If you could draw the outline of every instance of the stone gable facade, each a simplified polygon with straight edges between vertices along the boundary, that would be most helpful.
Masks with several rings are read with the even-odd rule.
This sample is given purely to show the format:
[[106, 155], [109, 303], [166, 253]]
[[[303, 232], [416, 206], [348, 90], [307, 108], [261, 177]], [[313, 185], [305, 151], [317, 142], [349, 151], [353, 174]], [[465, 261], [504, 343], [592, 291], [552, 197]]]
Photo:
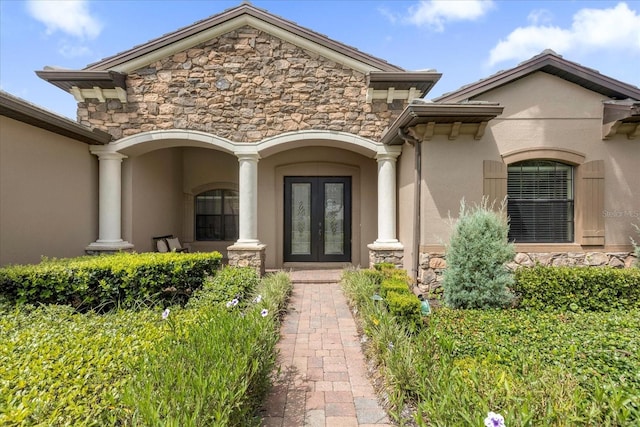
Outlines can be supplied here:
[[114, 100], [79, 103], [78, 118], [82, 124], [107, 131], [117, 139], [152, 130], [183, 129], [203, 131], [237, 142], [254, 142], [286, 132], [314, 129], [347, 132], [377, 141], [385, 129], [399, 114], [406, 105], [402, 100], [387, 105], [386, 100], [375, 100], [371, 103], [366, 102], [366, 83], [364, 74], [256, 29], [246, 26], [158, 61], [127, 76], [127, 104]]

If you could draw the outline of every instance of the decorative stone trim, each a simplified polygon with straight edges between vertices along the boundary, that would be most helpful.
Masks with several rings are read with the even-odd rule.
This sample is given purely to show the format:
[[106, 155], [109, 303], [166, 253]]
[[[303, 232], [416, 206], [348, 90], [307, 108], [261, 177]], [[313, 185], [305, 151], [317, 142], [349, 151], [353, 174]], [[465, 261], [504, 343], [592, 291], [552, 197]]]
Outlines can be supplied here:
[[373, 268], [375, 264], [384, 263], [389, 263], [393, 264], [398, 268], [403, 268], [404, 250], [403, 248], [398, 249], [397, 247], [392, 248], [378, 247], [375, 245], [369, 245], [369, 268]]
[[[518, 252], [513, 261], [507, 264], [508, 269], [514, 270], [519, 267], [531, 267], [537, 264], [545, 266], [559, 266], [592, 267], [608, 266], [616, 268], [628, 268], [634, 265], [636, 258], [634, 254], [629, 252], [550, 252], [542, 253]], [[444, 271], [447, 266], [444, 252], [422, 252], [419, 259], [418, 278], [418, 286], [422, 292], [429, 292], [441, 286]]]
[[228, 264], [229, 266], [240, 267], [253, 267], [261, 278], [265, 273], [266, 245], [262, 244], [254, 245], [247, 245], [235, 244], [227, 248]]

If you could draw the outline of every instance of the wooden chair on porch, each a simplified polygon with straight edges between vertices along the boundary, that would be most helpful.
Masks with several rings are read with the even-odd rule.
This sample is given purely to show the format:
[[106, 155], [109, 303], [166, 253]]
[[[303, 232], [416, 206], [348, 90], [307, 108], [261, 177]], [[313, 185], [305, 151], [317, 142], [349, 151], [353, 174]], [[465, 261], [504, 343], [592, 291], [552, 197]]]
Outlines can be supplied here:
[[160, 236], [152, 237], [154, 243], [153, 244], [155, 251], [163, 253], [170, 252], [189, 252], [188, 248], [183, 247], [178, 237], [171, 235]]

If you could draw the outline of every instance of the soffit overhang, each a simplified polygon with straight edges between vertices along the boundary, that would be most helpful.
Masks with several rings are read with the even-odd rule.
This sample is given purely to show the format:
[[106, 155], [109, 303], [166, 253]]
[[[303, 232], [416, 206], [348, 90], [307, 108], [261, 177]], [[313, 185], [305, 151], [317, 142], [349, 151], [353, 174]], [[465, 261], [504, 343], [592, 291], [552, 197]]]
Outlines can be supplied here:
[[0, 115], [61, 135], [92, 145], [104, 145], [109, 143], [112, 139], [112, 135], [98, 129], [92, 129], [82, 125], [74, 121], [58, 115], [5, 92], [0, 90]]
[[604, 75], [595, 70], [565, 59], [560, 55], [550, 50], [546, 50], [542, 53], [524, 62], [511, 69], [499, 72], [487, 78], [463, 87], [455, 91], [446, 94], [433, 100], [435, 102], [459, 102], [472, 99], [484, 93], [511, 83], [536, 72], [543, 72], [553, 75], [597, 93], [603, 95], [612, 100], [623, 100], [629, 98], [640, 100], [640, 88], [620, 81]]
[[396, 99], [402, 99], [411, 102], [415, 99], [423, 98], [434, 86], [443, 75], [434, 71], [398, 72], [371, 71], [366, 75], [367, 93], [367, 103], [375, 99], [386, 99], [387, 103], [391, 103]]
[[502, 114], [504, 107], [496, 103], [456, 104], [428, 103], [430, 104], [415, 103], [408, 106], [386, 131], [382, 137], [382, 143], [389, 145], [400, 145], [407, 141], [417, 141], [424, 142], [429, 141], [436, 135], [446, 135], [449, 140], [456, 140], [460, 135], [471, 134], [476, 141], [482, 138], [489, 121]]
[[119, 99], [121, 102], [126, 103], [126, 74], [114, 71], [96, 70], [71, 70], [48, 68], [35, 72], [42, 79], [73, 95], [77, 102], [83, 102], [88, 98], [94, 98], [104, 103], [107, 99]]
[[640, 101], [628, 100], [623, 101], [608, 101], [603, 104], [603, 139], [607, 140], [616, 135], [625, 135], [629, 139], [640, 139]]

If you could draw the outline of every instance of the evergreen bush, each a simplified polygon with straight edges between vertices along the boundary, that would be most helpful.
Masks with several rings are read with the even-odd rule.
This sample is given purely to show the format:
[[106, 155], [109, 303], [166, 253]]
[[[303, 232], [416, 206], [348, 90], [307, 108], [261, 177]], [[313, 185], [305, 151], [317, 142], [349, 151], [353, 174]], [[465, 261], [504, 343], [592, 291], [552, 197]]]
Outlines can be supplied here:
[[508, 223], [504, 214], [504, 205], [499, 212], [494, 212], [485, 200], [479, 205], [467, 210], [463, 199], [461, 203], [459, 218], [454, 228], [446, 253], [447, 267], [443, 275], [444, 303], [453, 308], [502, 308], [507, 306], [513, 301], [513, 295], [510, 290], [514, 282], [513, 274], [505, 267], [505, 263], [512, 260], [515, 254], [514, 246], [508, 242]]
[[[636, 259], [635, 263], [636, 267], [640, 268], [640, 244], [637, 242], [632, 238], [631, 237], [631, 241], [634, 247], [634, 251]], [[640, 227], [636, 224], [632, 224], [632, 225], [635, 229], [636, 230], [638, 235], [640, 236]]]

